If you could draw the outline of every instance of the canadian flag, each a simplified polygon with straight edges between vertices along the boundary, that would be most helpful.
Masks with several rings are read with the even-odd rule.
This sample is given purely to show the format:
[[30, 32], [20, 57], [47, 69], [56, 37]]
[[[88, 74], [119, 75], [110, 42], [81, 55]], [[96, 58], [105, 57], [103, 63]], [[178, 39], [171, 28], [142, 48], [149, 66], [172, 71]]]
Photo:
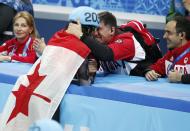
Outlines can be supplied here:
[[17, 81], [9, 97], [2, 114], [0, 124], [0, 131], [27, 131], [30, 125], [35, 121], [41, 119], [48, 118], [52, 118], [53, 114], [54, 114], [70, 83], [78, 69], [90, 51], [88, 47], [77, 38], [62, 31], [56, 33], [52, 39], [48, 42], [48, 46], [45, 49], [41, 57], [35, 63], [30, 70], [27, 75], [20, 76]]

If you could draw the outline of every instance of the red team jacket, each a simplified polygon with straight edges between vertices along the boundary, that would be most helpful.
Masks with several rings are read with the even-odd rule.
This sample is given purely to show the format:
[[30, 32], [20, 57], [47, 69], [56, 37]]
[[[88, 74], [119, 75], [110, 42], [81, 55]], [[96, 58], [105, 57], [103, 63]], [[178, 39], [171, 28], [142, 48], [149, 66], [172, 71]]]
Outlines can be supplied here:
[[[189, 40], [187, 44], [183, 46], [167, 52], [164, 56], [164, 57], [160, 59], [154, 64], [150, 67], [150, 68], [154, 70], [158, 73], [164, 76], [165, 75], [167, 75], [167, 73], [169, 65], [171, 65], [176, 58], [181, 54], [188, 48], [190, 48], [190, 42]], [[189, 52], [178, 61], [176, 63], [174, 67], [174, 70], [176, 70], [182, 73], [183, 74], [190, 74], [190, 52]]]
[[0, 54], [4, 55], [8, 55], [11, 56], [11, 62], [20, 62], [29, 63], [33, 63], [35, 62], [37, 58], [36, 53], [32, 46], [33, 42], [34, 39], [30, 37], [28, 37], [23, 43], [19, 43], [16, 38], [14, 38], [5, 42], [1, 47], [0, 45]]
[[[112, 40], [110, 41], [108, 45], [112, 50], [114, 53], [114, 61], [122, 60], [131, 61], [141, 61], [145, 60], [145, 58], [146, 54], [144, 49], [143, 49], [141, 45], [136, 39], [133, 34], [128, 32], [129, 33], [125, 33], [114, 36]], [[131, 70], [133, 70], [137, 65], [137, 63], [129, 62], [125, 62], [125, 74], [131, 74]], [[136, 75], [140, 75], [143, 73], [138, 73], [140, 74], [134, 74]], [[117, 70], [116, 72], [118, 72]]]
[[161, 58], [161, 52], [159, 49], [158, 45], [155, 40], [155, 39], [149, 31], [145, 28], [141, 22], [137, 21], [134, 20], [122, 25], [122, 26], [117, 29], [123, 33], [114, 36], [108, 44], [108, 46], [112, 49], [114, 56], [114, 61], [118, 61], [116, 65], [114, 62], [101, 62], [101, 65], [104, 71], [109, 70], [106, 72], [115, 73], [123, 73], [117, 66], [118, 64], [121, 65], [124, 70], [125, 74], [135, 75], [139, 76], [143, 76], [144, 74], [145, 69], [151, 64], [155, 62], [160, 58]]
[[[140, 44], [135, 38], [132, 33], [128, 33], [130, 32], [126, 33], [125, 33], [114, 36], [112, 40], [109, 42], [108, 46], [113, 50], [114, 54], [114, 59], [115, 61], [120, 60], [126, 59], [127, 60], [141, 60], [145, 59], [145, 52], [143, 48], [142, 48]], [[138, 55], [137, 53], [138, 51]]]

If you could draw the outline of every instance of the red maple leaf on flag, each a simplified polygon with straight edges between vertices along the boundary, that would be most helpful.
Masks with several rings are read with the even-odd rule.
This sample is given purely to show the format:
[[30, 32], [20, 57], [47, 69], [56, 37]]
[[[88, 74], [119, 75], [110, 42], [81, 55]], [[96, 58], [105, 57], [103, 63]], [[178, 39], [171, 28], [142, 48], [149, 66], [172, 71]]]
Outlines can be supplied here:
[[39, 72], [38, 71], [40, 66], [40, 62], [36, 67], [33, 74], [29, 75], [27, 75], [27, 77], [29, 81], [29, 85], [27, 86], [25, 86], [21, 84], [18, 90], [16, 91], [12, 91], [13, 94], [16, 98], [16, 103], [14, 108], [7, 122], [7, 123], [17, 116], [20, 113], [25, 114], [23, 115], [28, 116], [28, 108], [30, 99], [32, 95], [34, 95], [41, 98], [42, 99], [49, 103], [52, 101], [48, 98], [42, 95], [34, 93], [35, 88], [36, 89], [46, 76], [47, 75], [43, 76], [39, 76]]

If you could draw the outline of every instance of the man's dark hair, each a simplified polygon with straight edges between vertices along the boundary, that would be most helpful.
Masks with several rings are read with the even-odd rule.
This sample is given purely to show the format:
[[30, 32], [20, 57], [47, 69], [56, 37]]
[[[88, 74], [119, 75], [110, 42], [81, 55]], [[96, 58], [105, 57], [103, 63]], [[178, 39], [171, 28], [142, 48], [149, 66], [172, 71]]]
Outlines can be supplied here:
[[190, 40], [190, 22], [186, 17], [182, 16], [176, 16], [178, 17], [173, 17], [175, 18], [171, 20], [176, 21], [176, 32], [179, 33], [185, 32], [186, 34], [186, 40]]
[[99, 21], [104, 23], [105, 25], [109, 25], [111, 27], [117, 27], [117, 23], [116, 18], [113, 14], [107, 11], [103, 11], [105, 12], [102, 12], [98, 14], [99, 20]]
[[82, 30], [83, 34], [87, 36], [91, 36], [93, 31], [97, 30], [96, 29], [96, 27], [91, 25], [82, 25]]

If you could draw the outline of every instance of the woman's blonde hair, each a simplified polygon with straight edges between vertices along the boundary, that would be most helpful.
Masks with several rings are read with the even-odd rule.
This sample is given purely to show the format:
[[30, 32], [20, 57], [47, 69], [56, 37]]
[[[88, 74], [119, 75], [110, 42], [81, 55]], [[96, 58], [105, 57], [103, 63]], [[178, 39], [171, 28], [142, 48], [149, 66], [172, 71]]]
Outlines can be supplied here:
[[38, 36], [37, 29], [36, 28], [34, 19], [32, 15], [26, 11], [21, 11], [20, 13], [19, 11], [13, 19], [13, 25], [17, 19], [20, 18], [24, 18], [26, 21], [29, 27], [33, 28], [33, 29], [30, 35], [35, 38], [36, 37]]

